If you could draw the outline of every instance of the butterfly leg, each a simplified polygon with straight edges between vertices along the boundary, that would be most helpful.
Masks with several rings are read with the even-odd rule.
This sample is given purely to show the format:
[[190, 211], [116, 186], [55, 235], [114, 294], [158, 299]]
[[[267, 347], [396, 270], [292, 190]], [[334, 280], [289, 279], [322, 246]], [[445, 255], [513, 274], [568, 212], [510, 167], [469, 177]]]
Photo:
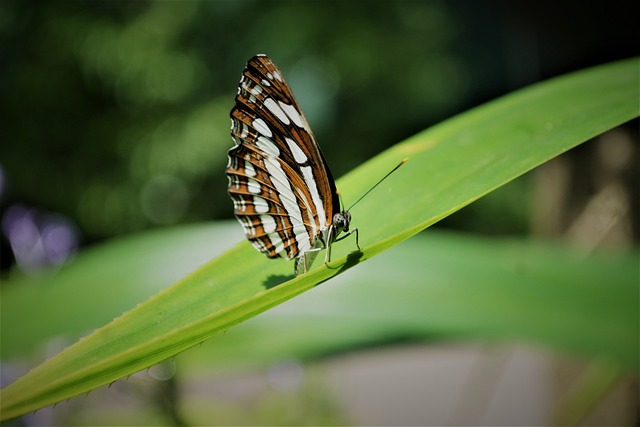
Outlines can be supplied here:
[[353, 233], [355, 233], [356, 246], [360, 252], [361, 250], [359, 243], [359, 233], [358, 228], [354, 228], [352, 229], [344, 235], [336, 239], [335, 238], [335, 242], [340, 241], [348, 237]]
[[[326, 245], [325, 264], [326, 266], [330, 262], [331, 250], [331, 243], [340, 241], [348, 237], [355, 232], [356, 247], [357, 246], [359, 252], [361, 249], [359, 243], [359, 233], [358, 228], [353, 228], [348, 232], [344, 235], [338, 238], [334, 239], [330, 239], [328, 244]], [[333, 232], [331, 228], [329, 233]]]
[[355, 232], [355, 237], [356, 245], [358, 249], [358, 251], [361, 251], [361, 248], [359, 244], [359, 233], [358, 228], [354, 228], [348, 232], [344, 237], [348, 237], [350, 235]]
[[310, 250], [306, 252], [299, 257], [295, 259], [295, 275], [298, 276], [304, 274], [308, 272], [319, 251], [322, 250], [322, 247], [318, 247]]
[[307, 258], [305, 253], [303, 256], [295, 259], [295, 263], [294, 272], [296, 277], [306, 273], [308, 271]]

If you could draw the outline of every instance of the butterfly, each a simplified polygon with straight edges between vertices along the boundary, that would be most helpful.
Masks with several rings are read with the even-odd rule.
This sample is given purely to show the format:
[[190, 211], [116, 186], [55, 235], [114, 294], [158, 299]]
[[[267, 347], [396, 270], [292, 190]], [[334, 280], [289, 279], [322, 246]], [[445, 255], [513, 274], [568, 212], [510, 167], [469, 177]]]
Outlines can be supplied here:
[[345, 238], [354, 233], [356, 245], [360, 251], [358, 228], [350, 229], [351, 216], [348, 210], [340, 210], [340, 201], [334, 180], [326, 161], [303, 113], [283, 75], [269, 57], [259, 53], [248, 61], [240, 80], [234, 106], [231, 112], [231, 135], [235, 144], [228, 152], [227, 176], [229, 181], [228, 192], [234, 204], [234, 214], [242, 226], [246, 236], [256, 249], [272, 258], [295, 259], [295, 275], [307, 273], [319, 250], [326, 249], [325, 264], [329, 263], [331, 244]]

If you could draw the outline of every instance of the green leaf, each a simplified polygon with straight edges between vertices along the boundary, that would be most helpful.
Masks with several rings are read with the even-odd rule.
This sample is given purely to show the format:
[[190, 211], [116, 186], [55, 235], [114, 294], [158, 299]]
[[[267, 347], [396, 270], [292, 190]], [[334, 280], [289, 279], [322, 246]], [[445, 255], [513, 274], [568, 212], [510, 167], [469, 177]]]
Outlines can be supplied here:
[[37, 345], [54, 346], [58, 343], [70, 344], [81, 336], [107, 323], [120, 314], [175, 282], [241, 240], [244, 236], [236, 221], [211, 225], [195, 224], [156, 230], [139, 235], [116, 239], [106, 244], [86, 250], [74, 260], [57, 271], [48, 274], [13, 277], [2, 289], [3, 304], [0, 313], [1, 342], [0, 349], [0, 358], [5, 361], [38, 350]]
[[548, 81], [517, 92], [460, 115], [395, 146], [353, 171], [337, 183], [345, 201], [354, 200], [401, 159], [408, 156], [411, 160], [352, 210], [353, 224], [360, 229], [362, 252], [353, 252], [354, 244], [347, 241], [334, 245], [332, 267], [322, 266], [301, 277], [292, 278], [292, 263], [272, 262], [257, 254], [248, 243], [242, 243], [148, 300], [54, 356], [2, 390], [1, 401], [2, 419], [11, 418], [101, 386], [150, 366], [185, 350], [233, 326], [291, 298], [399, 243], [444, 217], [555, 156], [609, 129], [638, 116], [638, 59], [633, 59], [590, 69]]
[[[220, 365], [226, 371], [235, 367], [263, 368], [283, 358], [309, 358], [367, 345], [402, 339], [476, 339], [495, 340], [518, 339], [555, 348], [567, 353], [600, 359], [623, 367], [628, 370], [637, 370], [639, 326], [637, 322], [638, 306], [638, 252], [593, 254], [587, 257], [578, 249], [545, 242], [473, 237], [435, 230], [422, 234], [382, 254], [365, 269], [353, 269], [312, 292], [303, 295], [237, 327], [223, 338], [204, 344], [202, 350], [184, 355], [192, 362], [202, 361], [211, 370]], [[259, 359], [254, 355], [259, 348]]]

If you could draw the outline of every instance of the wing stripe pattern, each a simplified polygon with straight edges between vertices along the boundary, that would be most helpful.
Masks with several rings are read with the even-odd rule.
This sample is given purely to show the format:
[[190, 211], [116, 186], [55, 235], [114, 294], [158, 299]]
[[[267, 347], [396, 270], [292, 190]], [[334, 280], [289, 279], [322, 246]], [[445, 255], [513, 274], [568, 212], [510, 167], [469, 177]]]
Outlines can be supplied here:
[[259, 55], [249, 60], [239, 84], [236, 104], [231, 113], [232, 124], [231, 132], [235, 145], [229, 152], [229, 162], [227, 168], [229, 183], [228, 191], [234, 203], [234, 212], [244, 229], [246, 236], [257, 249], [270, 257], [283, 257], [289, 259], [302, 256], [318, 244], [317, 238], [331, 223], [334, 206], [339, 206], [335, 185], [313, 135], [290, 89], [275, 66], [267, 56]]

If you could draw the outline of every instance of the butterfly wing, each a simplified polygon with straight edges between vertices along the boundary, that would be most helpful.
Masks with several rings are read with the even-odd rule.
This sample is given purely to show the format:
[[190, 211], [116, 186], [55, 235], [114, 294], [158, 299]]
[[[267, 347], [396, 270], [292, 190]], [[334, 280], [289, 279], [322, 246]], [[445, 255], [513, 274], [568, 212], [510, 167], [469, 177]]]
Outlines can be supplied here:
[[246, 236], [256, 248], [270, 257], [283, 257], [289, 259], [301, 256], [315, 246], [317, 236], [330, 225], [334, 211], [339, 205], [335, 184], [310, 128], [290, 88], [275, 65], [266, 55], [256, 55], [248, 61], [239, 85], [235, 106], [231, 112], [232, 125], [231, 134], [236, 144], [229, 152], [229, 163], [227, 169], [229, 184], [228, 191], [234, 203], [234, 213], [243, 226]]

